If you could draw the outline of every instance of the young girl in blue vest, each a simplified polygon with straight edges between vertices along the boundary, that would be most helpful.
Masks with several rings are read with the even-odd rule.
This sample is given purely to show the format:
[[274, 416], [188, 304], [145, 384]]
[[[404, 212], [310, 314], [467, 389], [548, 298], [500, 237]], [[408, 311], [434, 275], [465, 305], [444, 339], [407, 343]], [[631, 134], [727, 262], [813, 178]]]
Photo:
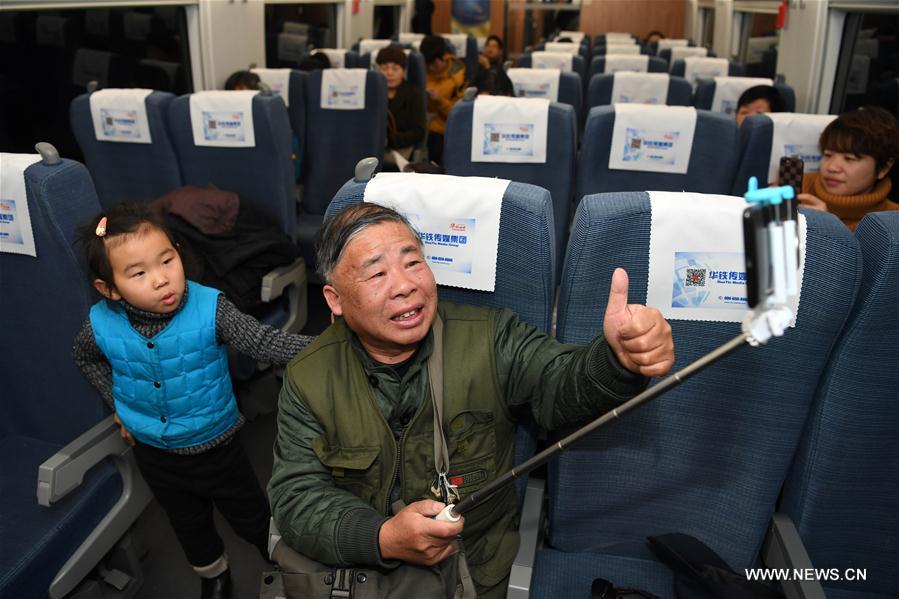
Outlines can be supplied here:
[[147, 204], [120, 204], [83, 225], [78, 231], [94, 286], [104, 298], [91, 308], [89, 318], [74, 342], [75, 361], [113, 410], [122, 435], [132, 446], [141, 473], [168, 516], [188, 560], [202, 580], [202, 598], [230, 596], [230, 573], [223, 543], [213, 524], [213, 503], [240, 536], [257, 547], [266, 560], [270, 507], [236, 434], [245, 422], [237, 407], [228, 370], [226, 344], [267, 364], [285, 364], [311, 341], [310, 337], [286, 334], [241, 312], [219, 292], [186, 279], [178, 248], [160, 215]]

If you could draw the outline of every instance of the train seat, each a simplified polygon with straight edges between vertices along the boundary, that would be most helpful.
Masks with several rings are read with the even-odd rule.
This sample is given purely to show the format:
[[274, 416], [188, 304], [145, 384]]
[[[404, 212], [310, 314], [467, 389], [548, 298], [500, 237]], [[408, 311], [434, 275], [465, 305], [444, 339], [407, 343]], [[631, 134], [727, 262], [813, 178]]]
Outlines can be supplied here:
[[[729, 60], [725, 76], [736, 77], [740, 77], [745, 76], [745, 65]], [[685, 76], [687, 60], [682, 58], [674, 61], [670, 68], [670, 73], [675, 76], [684, 77], [690, 80], [690, 78]], [[697, 67], [697, 72], [693, 79], [692, 84], [696, 79], [708, 77], [701, 72], [701, 67]]]
[[[590, 80], [587, 91], [587, 103], [588, 111], [596, 106], [608, 105], [613, 103], [612, 97], [616, 79], [626, 78], [647, 80], [667, 77], [667, 92], [664, 99], [664, 105], [677, 106], [692, 106], [692, 89], [689, 83], [683, 78], [660, 73], [626, 73], [622, 74], [616, 73], [614, 74], [603, 74], [593, 75]], [[618, 97], [615, 102], [623, 101]], [[651, 103], [662, 104], [663, 102], [649, 102]]]
[[549, 191], [552, 200], [555, 242], [556, 272], [558, 276], [567, 238], [568, 226], [575, 182], [577, 128], [574, 111], [568, 104], [550, 103], [548, 118], [546, 163], [520, 163], [472, 162], [473, 115], [476, 102], [464, 101], [458, 103], [451, 112], [447, 124], [444, 155], [444, 166], [447, 174], [461, 176], [499, 177], [539, 186]]
[[287, 78], [287, 95], [280, 93], [274, 94], [281, 96], [287, 108], [290, 125], [294, 138], [292, 145], [296, 161], [300, 164], [294, 166], [294, 173], [301, 172], [301, 165], [305, 149], [300, 141], [305, 139], [305, 104], [304, 87], [307, 73], [296, 69], [251, 69], [260, 77], [261, 81], [269, 85], [273, 93], [275, 93], [271, 76], [277, 75], [277, 71], [289, 71]]
[[895, 390], [899, 387], [899, 369], [889, 366], [899, 342], [899, 312], [895, 303], [899, 292], [899, 211], [867, 214], [854, 232], [861, 248], [863, 268], [860, 292], [847, 323], [837, 342], [816, 392], [811, 414], [785, 486], [780, 509], [792, 517], [814, 564], [817, 568], [837, 568], [842, 575], [850, 568], [865, 569], [867, 580], [826, 582], [824, 588], [828, 597], [867, 599], [893, 597], [899, 585], [895, 565], [899, 560], [899, 522], [895, 510], [899, 481], [896, 474], [899, 463], [899, 404]]
[[[808, 417], [817, 382], [824, 374], [828, 356], [849, 314], [861, 276], [860, 252], [848, 229], [830, 214], [808, 211], [803, 287], [795, 327], [760, 348], [743, 347], [664, 395], [571, 447], [548, 465], [548, 545], [538, 552], [532, 597], [587, 597], [593, 578], [608, 579], [618, 587], [641, 589], [662, 597], [675, 597], [673, 572], [666, 572], [650, 551], [646, 537], [676, 532], [691, 535], [710, 546], [736, 573], [755, 565], [784, 479]], [[558, 339], [565, 343], [585, 343], [602, 331], [603, 310], [613, 270], [622, 266], [628, 271], [631, 302], [644, 303], [647, 294], [651, 212], [648, 193], [608, 193], [584, 197], [576, 213], [563, 272], [558, 311]], [[739, 334], [740, 323], [671, 320], [676, 350], [675, 372]]]
[[[737, 128], [732, 118], [725, 115], [696, 110], [696, 124], [691, 152], [686, 174], [679, 174], [609, 169], [609, 163], [615, 119], [615, 106], [596, 106], [589, 113], [582, 141], [578, 169], [577, 200], [589, 194], [613, 191], [640, 191], [648, 189], [710, 193], [729, 193], [738, 161]], [[680, 107], [652, 107], [656, 110], [684, 110]], [[714, 170], [708, 167], [714, 163]]]
[[594, 46], [590, 52], [590, 56], [593, 58], [614, 54], [630, 54], [643, 55], [647, 54], [646, 48], [641, 44], [637, 42], [614, 42], [609, 44], [599, 44]]
[[306, 87], [306, 134], [305, 147], [312, 149], [304, 157], [302, 199], [297, 218], [297, 239], [302, 254], [310, 266], [314, 265], [313, 244], [328, 205], [334, 195], [353, 172], [358, 161], [369, 156], [383, 158], [387, 124], [387, 94], [385, 77], [375, 70], [368, 70], [366, 75], [364, 108], [355, 110], [338, 110], [321, 108], [322, 71], [310, 72]]
[[[558, 93], [556, 98], [548, 98], [552, 101], [570, 105], [574, 110], [579, 129], [583, 124], [584, 115], [583, 106], [583, 89], [580, 77], [573, 73], [560, 71], [558, 83]], [[515, 88], [519, 87], [516, 84], [516, 73], [527, 73], [531, 69], [509, 69], [507, 73], [512, 81]], [[515, 94], [520, 97], [548, 97], [536, 93], [530, 91]]]
[[115, 141], [98, 141], [91, 111], [90, 93], [85, 93], [75, 98], [70, 105], [70, 123], [76, 139], [84, 155], [86, 165], [94, 182], [101, 205], [107, 208], [126, 200], [148, 201], [180, 187], [182, 183], [181, 173], [167, 124], [169, 107], [175, 96], [170, 93], [155, 91], [146, 96], [144, 101], [151, 143], [127, 143]]
[[[760, 187], [775, 183], [778, 162], [782, 156], [799, 155], [804, 159], [804, 173], [819, 171], [820, 151], [818, 144], [820, 133], [836, 115], [816, 115], [800, 113], [766, 113], [749, 116], [740, 127], [740, 159], [733, 186], [733, 193], [741, 193], [750, 176], [757, 177]], [[775, 136], [778, 140], [775, 148]]]
[[[584, 58], [578, 55], [576, 56], [572, 56], [572, 72], [578, 74], [581, 79], [582, 83], [586, 81], [586, 64]], [[532, 54], [523, 54], [516, 62], [515, 66], [521, 68], [539, 68], [534, 66]]]
[[[633, 67], [621, 68], [612, 67], [615, 71], [624, 70], [639, 72], [650, 72], [663, 73], [668, 71], [668, 66], [663, 60], [657, 57], [644, 55], [646, 63], [645, 70], [642, 66], [638, 68]], [[607, 66], [611, 62], [604, 54], [591, 58], [588, 75], [591, 80], [594, 75], [601, 74], [606, 74]], [[677, 75], [676, 72], [671, 74]]]
[[[763, 78], [741, 77], [744, 85], [732, 86], [726, 96], [719, 99], [716, 106], [715, 98], [717, 85], [715, 78], [698, 80], [694, 98], [694, 106], [699, 109], [720, 111], [729, 114], [736, 113], [737, 103], [742, 92], [751, 87], [758, 85], [771, 85], [771, 80]], [[780, 94], [784, 102], [785, 112], [793, 112], [795, 108], [795, 93], [792, 87], [784, 83], [776, 83], [772, 84]]]
[[[178, 96], [170, 105], [169, 120], [173, 140], [186, 185], [205, 187], [211, 184], [221, 189], [238, 193], [242, 201], [251, 203], [256, 209], [290, 238], [295, 239], [296, 197], [291, 156], [291, 127], [287, 109], [280, 97], [256, 93], [250, 100], [255, 147], [237, 147], [197, 145], [192, 128], [191, 95]], [[271, 305], [260, 318], [262, 322], [292, 332], [298, 332], [305, 324], [307, 313], [305, 268], [302, 259], [297, 259], [293, 264], [275, 269], [263, 278], [262, 299]], [[231, 95], [250, 92], [201, 92], [197, 94]], [[291, 103], [303, 100], [291, 98]]]
[[[96, 298], [73, 248], [75, 227], [101, 210], [88, 170], [77, 162], [62, 160], [49, 145], [43, 163], [38, 156], [4, 154], [4, 201], [18, 201], [17, 219], [22, 217], [22, 203], [27, 204], [36, 256], [0, 251], [0, 308], [5, 316], [0, 333], [0, 347], [5, 363], [0, 440], [0, 532], [4, 544], [0, 556], [0, 597], [61, 597], [75, 590], [85, 577], [118, 545], [152, 497], [137, 471], [130, 448], [123, 440], [108, 408], [77, 368], [71, 354], [72, 344]], [[142, 582], [139, 566], [120, 578], [126, 596], [134, 596]], [[19, 198], [7, 184], [11, 175], [23, 183]]]
[[704, 57], [716, 57], [714, 50], [709, 49], [702, 47], [696, 47], [691, 45], [685, 47], [663, 48], [659, 50], [657, 56], [665, 61], [669, 66], [674, 61], [691, 56]]

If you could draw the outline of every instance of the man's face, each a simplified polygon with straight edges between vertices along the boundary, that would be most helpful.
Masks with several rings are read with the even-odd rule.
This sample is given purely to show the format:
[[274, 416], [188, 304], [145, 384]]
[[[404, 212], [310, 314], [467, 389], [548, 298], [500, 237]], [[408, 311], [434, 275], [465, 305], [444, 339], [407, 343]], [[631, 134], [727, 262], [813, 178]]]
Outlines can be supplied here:
[[485, 45], [483, 52], [486, 57], [492, 62], [494, 62], [500, 58], [502, 53], [502, 50], [496, 40], [488, 40]]
[[324, 286], [323, 292], [333, 314], [344, 317], [347, 324], [357, 335], [363, 347], [372, 358], [383, 363], [398, 363], [410, 357], [427, 334], [435, 317], [437, 300], [436, 284], [432, 272], [426, 263], [418, 240], [404, 224], [393, 222], [384, 222], [366, 228], [348, 243], [339, 262], [331, 273], [331, 283]]
[[735, 117], [737, 126], [741, 126], [744, 120], [749, 116], [771, 112], [771, 104], [766, 98], [760, 98], [741, 106], [740, 106]]

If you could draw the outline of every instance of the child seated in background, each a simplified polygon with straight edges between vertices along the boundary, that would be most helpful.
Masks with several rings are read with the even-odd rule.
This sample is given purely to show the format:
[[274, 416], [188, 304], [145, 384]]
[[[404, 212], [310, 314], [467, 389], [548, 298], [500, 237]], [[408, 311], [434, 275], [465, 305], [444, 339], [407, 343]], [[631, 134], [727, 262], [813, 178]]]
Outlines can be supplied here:
[[761, 85], [748, 88], [742, 93], [738, 101], [735, 117], [737, 126], [740, 127], [745, 119], [749, 116], [757, 114], [773, 112], [783, 112], [785, 109], [785, 104], [778, 90], [772, 86], [766, 85]]
[[131, 444], [140, 471], [169, 519], [190, 564], [202, 580], [202, 598], [228, 598], [231, 584], [228, 560], [212, 519], [214, 504], [239, 536], [256, 546], [266, 561], [270, 507], [237, 435], [245, 421], [237, 406], [228, 369], [227, 344], [267, 364], [285, 364], [311, 341], [311, 337], [287, 334], [242, 313], [217, 290], [187, 281], [178, 248], [162, 217], [145, 203], [121, 204], [81, 225], [78, 232], [94, 287], [105, 298], [92, 307], [89, 318], [75, 340], [74, 361], [113, 410], [123, 438]]
[[260, 78], [257, 74], [247, 70], [241, 70], [233, 73], [228, 77], [223, 88], [229, 91], [259, 90]]
[[872, 106], [844, 113], [830, 123], [821, 134], [819, 144], [822, 155], [820, 172], [805, 174], [803, 181], [803, 193], [797, 195], [800, 205], [808, 208], [832, 212], [853, 230], [866, 213], [899, 209], [899, 204], [889, 199], [892, 183], [888, 175], [899, 154], [899, 124], [894, 116], [882, 108]]

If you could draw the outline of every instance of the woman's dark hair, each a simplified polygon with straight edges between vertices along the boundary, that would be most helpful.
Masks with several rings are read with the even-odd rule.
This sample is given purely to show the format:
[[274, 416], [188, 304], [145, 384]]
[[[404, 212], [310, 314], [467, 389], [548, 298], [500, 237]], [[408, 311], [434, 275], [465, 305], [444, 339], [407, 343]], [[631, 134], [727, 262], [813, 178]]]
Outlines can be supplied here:
[[405, 69], [407, 65], [407, 57], [402, 47], [395, 45], [389, 45], [379, 50], [376, 56], [376, 63], [379, 65], [390, 63], [396, 64]]
[[324, 52], [317, 51], [301, 59], [298, 65], [299, 70], [309, 72], [317, 70], [327, 69], [331, 67], [330, 59], [328, 57]]
[[[153, 229], [160, 230], [166, 235], [173, 246], [177, 248], [177, 244], [161, 212], [148, 203], [132, 202], [119, 204], [106, 211], [99, 213], [76, 229], [77, 242], [82, 247], [91, 279], [99, 278], [112, 288], [113, 276], [108, 254], [108, 249], [125, 241], [129, 236], [145, 234]], [[97, 233], [97, 226], [104, 217], [106, 218], [105, 233], [101, 237]]]
[[760, 99], [767, 100], [771, 108], [770, 112], [783, 112], [785, 109], [785, 104], [781, 95], [775, 87], [767, 85], [758, 85], [746, 89], [741, 95], [737, 104], [737, 111], [741, 107]]
[[842, 114], [824, 129], [819, 139], [819, 146], [822, 152], [827, 150], [874, 157], [877, 171], [887, 166], [891, 160], [895, 161], [899, 155], [899, 123], [891, 113], [881, 107], [870, 106]]
[[484, 93], [497, 96], [514, 96], [514, 85], [503, 69], [481, 69], [476, 76], [473, 82], [479, 93]]
[[442, 36], [434, 35], [429, 35], [424, 38], [419, 46], [419, 50], [425, 60], [426, 64], [430, 64], [435, 60], [444, 56], [447, 51], [447, 45], [446, 41]]
[[225, 90], [235, 90], [238, 85], [241, 85], [247, 89], [252, 90], [259, 90], [260, 79], [258, 75], [248, 70], [242, 70], [231, 74], [225, 82]]

